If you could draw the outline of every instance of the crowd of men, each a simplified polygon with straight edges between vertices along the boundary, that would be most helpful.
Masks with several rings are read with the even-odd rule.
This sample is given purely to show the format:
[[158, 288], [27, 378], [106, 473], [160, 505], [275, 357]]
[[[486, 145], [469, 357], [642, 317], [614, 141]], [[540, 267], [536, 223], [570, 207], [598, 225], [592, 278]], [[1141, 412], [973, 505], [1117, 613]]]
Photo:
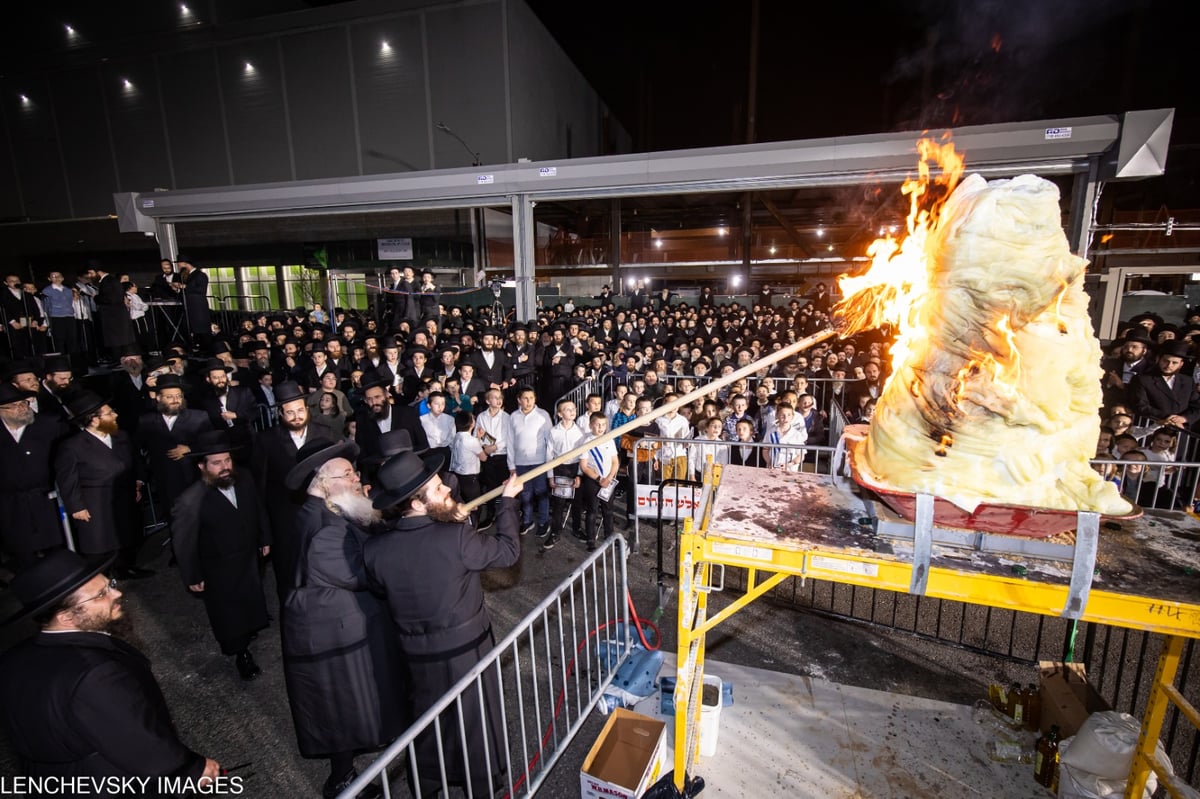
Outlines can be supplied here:
[[[868, 421], [887, 378], [889, 340], [879, 333], [825, 342], [642, 425], [618, 442], [600, 441], [604, 434], [830, 324], [830, 296], [822, 283], [808, 296], [778, 300], [767, 286], [751, 304], [718, 303], [709, 291], [692, 302], [636, 289], [628, 309], [617, 307], [607, 287], [590, 307], [546, 309], [527, 324], [494, 317], [492, 307], [433, 306], [408, 273], [397, 271], [376, 316], [318, 309], [249, 315], [235, 331], [206, 326], [182, 345], [147, 355], [132, 338], [113, 348], [116, 370], [84, 379], [68, 353], [15, 358], [0, 371], [0, 545], [14, 574], [12, 589], [41, 632], [0, 659], [1, 717], [30, 774], [165, 773], [211, 778], [217, 765], [180, 743], [153, 678], [128, 648], [95, 637], [119, 628], [121, 589], [107, 580], [150, 576], [138, 561], [147, 509], [168, 526], [182, 590], [200, 597], [216, 640], [244, 681], [261, 673], [250, 646], [271, 621], [262, 565], [273, 568], [289, 698], [301, 754], [331, 761], [324, 794], [332, 797], [354, 779], [354, 755], [386, 744], [492, 647], [478, 574], [517, 562], [523, 536], [534, 532], [543, 553], [554, 549], [568, 526], [589, 551], [635, 513], [635, 483], [699, 476], [710, 461], [800, 472], [827, 438], [831, 417]], [[1183, 360], [1197, 325], [1170, 343], [1137, 320], [1114, 359], [1105, 363], [1106, 423], [1116, 445], [1120, 410], [1154, 418], [1168, 431], [1190, 427], [1200, 416], [1200, 399]], [[122, 708], [105, 702], [75, 711], [49, 702], [64, 680], [119, 680], [149, 708], [141, 734], [159, 740], [160, 758], [137, 759], [94, 728]], [[463, 707], [467, 748], [499, 747], [497, 696], [485, 695]], [[408, 777], [426, 791], [438, 772], [435, 740], [419, 741], [418, 768]], [[450, 783], [466, 781], [463, 750], [446, 760]], [[468, 515], [463, 504], [497, 487], [504, 496]], [[576, 455], [547, 475], [514, 479], [572, 451]], [[67, 729], [87, 733], [67, 752], [57, 743]], [[87, 654], [68, 665], [55, 666], [69, 646]], [[172, 268], [164, 261], [162, 280], [174, 294]], [[585, 382], [592, 391], [565, 396]], [[624, 492], [624, 513], [613, 513]]]

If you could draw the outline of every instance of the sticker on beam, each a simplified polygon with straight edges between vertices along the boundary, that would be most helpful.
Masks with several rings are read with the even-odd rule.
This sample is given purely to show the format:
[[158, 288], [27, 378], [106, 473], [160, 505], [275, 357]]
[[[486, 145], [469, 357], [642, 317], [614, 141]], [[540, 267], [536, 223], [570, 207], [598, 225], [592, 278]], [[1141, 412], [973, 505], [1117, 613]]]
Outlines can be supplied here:
[[769, 562], [772, 560], [772, 550], [768, 548], [743, 545], [714, 542], [711, 547], [713, 554], [722, 555]]
[[1045, 140], [1068, 139], [1072, 138], [1072, 127], [1053, 127], [1051, 128], [1046, 128], [1044, 136]]
[[539, 177], [553, 177], [557, 175], [557, 167], [540, 167], [539, 170]]
[[878, 577], [878, 565], [857, 561], [852, 561], [815, 555], [810, 558], [810, 564], [812, 568], [870, 577]]
[[494, 184], [494, 174], [486, 174], [484, 175], [477, 175], [477, 185]]

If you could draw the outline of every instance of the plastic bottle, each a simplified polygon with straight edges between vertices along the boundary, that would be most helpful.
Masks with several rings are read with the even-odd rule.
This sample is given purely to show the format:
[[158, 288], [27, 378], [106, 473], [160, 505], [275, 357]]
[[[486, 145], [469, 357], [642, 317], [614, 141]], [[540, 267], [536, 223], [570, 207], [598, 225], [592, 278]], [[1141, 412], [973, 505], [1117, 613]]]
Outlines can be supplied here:
[[1025, 727], [1030, 730], [1037, 730], [1040, 725], [1040, 716], [1041, 712], [1040, 701], [1040, 692], [1037, 686], [1031, 683], [1026, 687]]
[[1028, 699], [1026, 691], [1016, 683], [1010, 692], [1010, 715], [1015, 725], [1019, 727], [1024, 725], [1026, 716], [1026, 711]]
[[1054, 780], [1058, 756], [1058, 747], [1059, 729], [1057, 725], [1052, 725], [1048, 733], [1038, 739], [1035, 749], [1034, 770], [1035, 781], [1049, 789]]

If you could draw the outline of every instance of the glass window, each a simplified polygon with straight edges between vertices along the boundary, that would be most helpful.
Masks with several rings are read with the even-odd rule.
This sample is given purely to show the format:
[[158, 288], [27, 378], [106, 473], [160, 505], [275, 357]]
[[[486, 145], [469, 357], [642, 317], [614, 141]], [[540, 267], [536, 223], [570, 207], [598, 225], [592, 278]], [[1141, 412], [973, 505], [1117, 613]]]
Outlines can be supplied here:
[[272, 266], [255, 266], [243, 267], [241, 271], [244, 299], [243, 297], [243, 310], [266, 310], [279, 307], [279, 294], [276, 282], [276, 267]]
[[349, 309], [366, 310], [368, 303], [365, 274], [360, 273], [356, 274], [341, 274], [336, 276], [333, 282], [336, 295], [333, 304], [335, 308], [339, 307]]
[[285, 304], [287, 308], [294, 309], [299, 307], [310, 308], [316, 303], [323, 303], [325, 275], [321, 271], [309, 269], [302, 265], [284, 265], [283, 270]]
[[215, 301], [210, 303], [213, 307], [224, 310], [236, 308], [238, 291], [236, 269], [232, 267], [217, 267], [206, 270], [209, 278], [209, 297]]

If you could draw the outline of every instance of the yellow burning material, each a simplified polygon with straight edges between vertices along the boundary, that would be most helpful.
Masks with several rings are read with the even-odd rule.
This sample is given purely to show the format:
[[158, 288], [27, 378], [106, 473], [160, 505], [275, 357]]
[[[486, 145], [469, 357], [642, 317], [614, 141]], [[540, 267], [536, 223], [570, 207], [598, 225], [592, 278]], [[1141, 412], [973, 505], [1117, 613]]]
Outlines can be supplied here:
[[[875, 262], [865, 275], [840, 281], [846, 298], [836, 311], [843, 324], [853, 330], [887, 321], [897, 326], [892, 375], [878, 402], [867, 439], [856, 452], [858, 468], [870, 482], [900, 491], [933, 493], [971, 512], [982, 502], [1122, 514], [1131, 508], [1089, 465], [1098, 436], [1098, 408], [1101, 403], [1099, 345], [1092, 331], [1082, 284], [1086, 261], [1071, 254], [1061, 227], [1058, 190], [1051, 182], [1029, 175], [989, 183], [974, 174], [955, 187], [962, 159], [941, 173], [943, 206], [924, 209], [919, 191], [905, 184], [913, 204], [906, 240], [877, 242]], [[922, 148], [922, 164], [946, 154], [933, 144]]]

